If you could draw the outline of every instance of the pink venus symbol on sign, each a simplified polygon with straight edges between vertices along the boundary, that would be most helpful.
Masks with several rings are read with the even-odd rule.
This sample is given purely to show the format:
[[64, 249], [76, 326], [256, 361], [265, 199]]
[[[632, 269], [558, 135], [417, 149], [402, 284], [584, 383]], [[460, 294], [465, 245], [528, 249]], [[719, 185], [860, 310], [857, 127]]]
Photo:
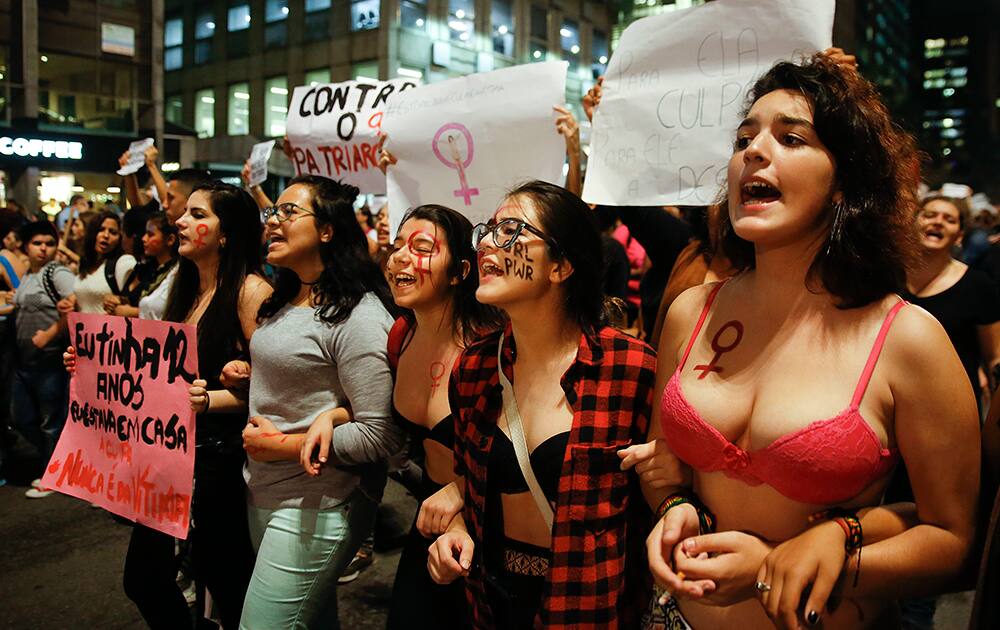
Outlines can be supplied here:
[[[466, 206], [470, 206], [472, 197], [480, 194], [478, 188], [470, 188], [467, 181], [465, 170], [471, 164], [474, 153], [474, 144], [471, 132], [463, 125], [454, 122], [443, 125], [435, 134], [432, 141], [432, 147], [435, 155], [445, 166], [458, 170], [460, 188], [454, 191], [454, 196], [462, 197]], [[466, 146], [466, 156], [463, 161], [459, 147], [459, 138], [463, 138]], [[449, 155], [445, 156], [442, 152], [439, 144], [442, 138], [447, 142]]]

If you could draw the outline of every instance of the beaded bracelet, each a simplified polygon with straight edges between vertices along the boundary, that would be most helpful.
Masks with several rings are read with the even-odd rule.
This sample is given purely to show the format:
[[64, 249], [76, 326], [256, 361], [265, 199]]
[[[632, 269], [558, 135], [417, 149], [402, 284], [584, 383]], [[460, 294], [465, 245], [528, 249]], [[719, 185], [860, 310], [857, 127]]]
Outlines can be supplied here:
[[853, 583], [854, 588], [858, 585], [861, 563], [861, 551], [863, 547], [863, 532], [861, 524], [856, 512], [841, 508], [832, 508], [812, 514], [807, 520], [811, 523], [821, 520], [829, 520], [837, 523], [843, 530], [845, 534], [845, 553], [849, 557], [857, 550], [858, 558]]
[[672, 508], [684, 504], [690, 504], [695, 508], [698, 516], [700, 533], [714, 533], [716, 528], [716, 520], [713, 513], [700, 501], [695, 493], [685, 492], [677, 492], [670, 495], [662, 501], [656, 512], [656, 521], [659, 521]]

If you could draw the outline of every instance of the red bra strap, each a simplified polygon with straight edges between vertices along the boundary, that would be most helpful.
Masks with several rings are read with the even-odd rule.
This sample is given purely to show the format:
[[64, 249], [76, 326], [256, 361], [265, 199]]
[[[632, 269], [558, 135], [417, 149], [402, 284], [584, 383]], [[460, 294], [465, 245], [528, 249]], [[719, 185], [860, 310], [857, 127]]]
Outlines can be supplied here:
[[678, 368], [679, 369], [683, 368], [703, 325], [709, 313], [715, 298], [722, 287], [727, 281], [723, 280], [711, 291], [690, 339]]
[[875, 368], [887, 335], [891, 325], [896, 315], [904, 306], [909, 303], [904, 300], [900, 300], [887, 314], [876, 339], [862, 374], [860, 378], [851, 402], [851, 407], [858, 407], [863, 398]]

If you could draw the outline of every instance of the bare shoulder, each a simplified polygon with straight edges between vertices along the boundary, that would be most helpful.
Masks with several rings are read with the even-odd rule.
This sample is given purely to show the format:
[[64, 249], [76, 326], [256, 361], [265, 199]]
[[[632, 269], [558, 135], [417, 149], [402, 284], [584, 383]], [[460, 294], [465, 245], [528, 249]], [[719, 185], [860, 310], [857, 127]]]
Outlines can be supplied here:
[[258, 306], [271, 295], [273, 288], [267, 280], [259, 275], [255, 274], [250, 274], [245, 278], [241, 291], [240, 299], [241, 305], [250, 306]]
[[689, 288], [680, 294], [672, 303], [667, 313], [659, 342], [658, 355], [663, 358], [676, 356], [687, 341], [693, 331], [695, 325], [711, 294], [717, 287], [719, 283], [710, 283]]
[[879, 362], [889, 369], [885, 373], [893, 391], [921, 396], [927, 395], [940, 389], [965, 389], [968, 385], [968, 379], [955, 349], [943, 327], [935, 317], [919, 306], [909, 304], [899, 310], [887, 334]]

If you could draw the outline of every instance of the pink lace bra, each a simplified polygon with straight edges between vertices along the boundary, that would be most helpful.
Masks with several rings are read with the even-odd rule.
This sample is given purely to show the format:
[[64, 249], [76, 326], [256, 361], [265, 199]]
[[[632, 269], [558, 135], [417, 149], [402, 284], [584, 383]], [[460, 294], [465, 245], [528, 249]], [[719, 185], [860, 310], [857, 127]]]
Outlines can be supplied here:
[[788, 498], [803, 503], [821, 505], [837, 504], [852, 498], [892, 469], [899, 457], [896, 449], [883, 448], [877, 435], [858, 410], [893, 319], [906, 302], [901, 301], [890, 310], [883, 323], [848, 408], [832, 418], [815, 421], [803, 428], [779, 438], [764, 448], [748, 452], [728, 440], [693, 408], [685, 398], [680, 383], [680, 374], [704, 323], [714, 299], [724, 283], [720, 283], [712, 292], [702, 312], [678, 368], [665, 387], [662, 399], [662, 426], [668, 445], [680, 459], [697, 470], [705, 472], [723, 471], [726, 475], [754, 486], [766, 483]]

